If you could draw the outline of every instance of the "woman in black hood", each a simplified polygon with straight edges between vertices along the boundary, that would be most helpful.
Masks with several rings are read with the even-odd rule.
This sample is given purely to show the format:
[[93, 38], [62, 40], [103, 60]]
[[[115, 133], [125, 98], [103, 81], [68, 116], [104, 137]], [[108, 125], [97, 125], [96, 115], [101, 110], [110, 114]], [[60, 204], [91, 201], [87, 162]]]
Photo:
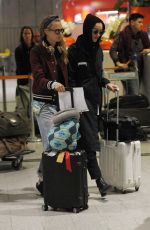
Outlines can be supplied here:
[[[95, 16], [91, 15], [93, 14], [88, 14], [85, 19], [83, 25], [83, 37], [84, 43], [87, 47], [87, 48], [90, 52], [90, 48], [92, 52], [93, 48], [96, 50], [94, 51], [98, 50], [101, 37], [105, 30], [105, 26], [103, 21], [99, 18]], [[92, 33], [94, 29], [94, 35], [99, 34], [96, 38], [97, 39], [93, 41], [93, 37]], [[94, 28], [97, 23], [98, 28], [97, 29], [97, 26], [95, 30]], [[100, 29], [99, 31], [98, 29], [99, 27]]]
[[99, 44], [101, 37], [104, 32], [105, 28], [103, 21], [99, 18], [91, 14], [88, 14], [85, 19], [83, 25], [83, 34], [78, 37], [76, 43], [70, 46], [68, 50], [69, 66], [68, 64], [69, 76], [69, 85], [72, 87], [83, 87], [84, 91], [85, 98], [89, 111], [81, 114], [80, 121], [80, 128], [81, 138], [79, 143], [79, 147], [86, 150], [88, 162], [87, 165], [88, 169], [91, 179], [95, 179], [100, 192], [101, 196], [105, 196], [107, 191], [109, 187], [106, 183], [102, 177], [101, 172], [96, 157], [96, 151], [100, 149], [100, 144], [98, 134], [98, 129], [97, 112], [101, 106], [101, 91], [102, 87], [106, 87], [113, 91], [117, 90], [117, 86], [110, 83], [108, 79], [103, 78], [102, 74], [102, 70], [103, 54]]

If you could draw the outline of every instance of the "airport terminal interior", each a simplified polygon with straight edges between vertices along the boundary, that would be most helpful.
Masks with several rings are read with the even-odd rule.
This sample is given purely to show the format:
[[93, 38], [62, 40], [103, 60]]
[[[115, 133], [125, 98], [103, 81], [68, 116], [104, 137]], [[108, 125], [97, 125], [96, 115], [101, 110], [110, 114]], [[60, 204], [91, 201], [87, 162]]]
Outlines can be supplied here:
[[[150, 173], [150, 139], [141, 142], [142, 150], [142, 154], [141, 185], [138, 192], [134, 188], [129, 189], [126, 194], [122, 194], [122, 192], [116, 191], [111, 187], [106, 198], [101, 198], [101, 197], [94, 181], [92, 181], [88, 174], [88, 186], [89, 196], [88, 203], [89, 209], [76, 213], [61, 211], [53, 211], [50, 207], [48, 211], [43, 211], [42, 206], [44, 204], [43, 199], [40, 195], [35, 186], [37, 179], [37, 170], [41, 156], [42, 150], [42, 144], [39, 135], [35, 136], [34, 131], [29, 139], [28, 146], [29, 149], [34, 150], [34, 152], [24, 156], [21, 170], [15, 170], [11, 165], [11, 161], [0, 161], [0, 230], [51, 230], [55, 229], [60, 230], [64, 229], [73, 230], [81, 230], [85, 229], [90, 230], [150, 230], [150, 197], [149, 193], [150, 187], [150, 181], [149, 177]], [[7, 103], [7, 111], [13, 111], [15, 107], [15, 94], [16, 80], [7, 80], [7, 99], [10, 103]], [[99, 151], [96, 156], [99, 160]], [[3, 108], [3, 103], [1, 103], [1, 111]]]
[[[141, 183], [138, 191], [133, 187], [124, 192], [117, 190], [113, 187], [110, 188], [106, 197], [101, 197], [95, 182], [88, 174], [88, 209], [75, 213], [64, 210], [53, 210], [50, 206], [48, 211], [43, 210], [44, 200], [36, 188], [36, 183], [38, 180], [37, 171], [43, 150], [41, 138], [35, 126], [35, 121], [31, 118], [31, 131], [28, 140], [28, 149], [32, 151], [27, 154], [23, 155], [23, 160], [19, 168], [14, 167], [11, 157], [6, 160], [0, 159], [0, 230], [150, 230], [150, 121], [146, 128], [148, 137], [141, 141]], [[19, 33], [22, 26], [27, 25], [31, 25], [34, 32], [39, 32], [39, 22], [46, 16], [50, 14], [62, 15], [64, 26], [67, 20], [72, 22], [69, 32], [71, 37], [70, 41], [66, 35], [66, 40], [67, 47], [73, 42], [82, 31], [83, 19], [87, 13], [91, 12], [100, 17], [105, 21], [107, 29], [105, 35], [107, 39], [102, 40], [102, 45], [104, 56], [104, 76], [110, 77], [109, 71], [114, 65], [109, 54], [109, 48], [113, 41], [109, 38], [112, 26], [116, 33], [116, 27], [117, 23], [122, 23], [127, 15], [128, 3], [134, 2], [129, 10], [133, 11], [145, 13], [146, 22], [143, 27], [147, 31], [150, 39], [150, 5], [149, 0], [138, 1], [119, 1], [111, 0], [107, 1], [77, 0], [28, 0], [24, 1], [20, 0], [0, 0], [0, 76], [15, 76], [16, 67], [14, 53], [15, 48], [19, 43]], [[0, 111], [14, 111], [16, 107], [16, 93], [17, 79], [5, 79], [0, 78]], [[150, 81], [148, 80], [150, 75], [150, 53], [144, 56], [145, 67], [144, 72], [141, 93], [146, 95], [150, 103]], [[120, 95], [124, 94], [120, 78], [110, 78], [110, 80], [118, 85], [119, 89]], [[113, 9], [116, 2], [119, 4], [123, 2], [123, 9], [127, 11], [119, 13]], [[100, 149], [97, 153], [97, 159], [99, 164]], [[145, 120], [149, 121], [149, 115], [145, 115]], [[32, 107], [29, 115], [33, 118]], [[4, 73], [1, 67], [6, 67]], [[111, 92], [110, 98], [115, 96]], [[150, 106], [148, 109], [150, 115]], [[81, 12], [78, 12], [79, 8]], [[68, 30], [68, 24], [66, 30]]]

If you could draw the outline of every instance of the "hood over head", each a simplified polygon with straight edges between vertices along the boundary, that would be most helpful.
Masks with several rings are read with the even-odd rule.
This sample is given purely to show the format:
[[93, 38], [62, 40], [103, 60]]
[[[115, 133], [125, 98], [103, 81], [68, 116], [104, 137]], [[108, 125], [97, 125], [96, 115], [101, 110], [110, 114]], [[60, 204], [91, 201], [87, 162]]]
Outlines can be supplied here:
[[[85, 19], [83, 25], [83, 36], [86, 41], [86, 43], [92, 43], [90, 44], [94, 43], [92, 41], [92, 30], [96, 23], [101, 23], [103, 27], [103, 30], [105, 30], [105, 25], [103, 21], [99, 18], [91, 14], [88, 14]], [[98, 40], [99, 43], [101, 37]]]

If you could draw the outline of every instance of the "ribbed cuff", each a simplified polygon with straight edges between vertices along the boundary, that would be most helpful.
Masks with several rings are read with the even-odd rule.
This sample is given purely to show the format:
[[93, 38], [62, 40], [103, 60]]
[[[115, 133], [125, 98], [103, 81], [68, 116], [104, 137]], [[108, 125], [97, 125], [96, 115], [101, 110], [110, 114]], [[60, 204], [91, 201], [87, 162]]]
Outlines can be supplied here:
[[49, 81], [47, 84], [47, 87], [50, 91], [51, 88], [51, 84], [52, 86], [53, 81]]
[[54, 89], [57, 84], [61, 84], [59, 82], [55, 81], [50, 81], [47, 83], [47, 87], [50, 91], [50, 89]]
[[58, 83], [59, 85], [59, 83], [55, 81], [56, 82], [52, 82], [51, 87], [53, 90]]

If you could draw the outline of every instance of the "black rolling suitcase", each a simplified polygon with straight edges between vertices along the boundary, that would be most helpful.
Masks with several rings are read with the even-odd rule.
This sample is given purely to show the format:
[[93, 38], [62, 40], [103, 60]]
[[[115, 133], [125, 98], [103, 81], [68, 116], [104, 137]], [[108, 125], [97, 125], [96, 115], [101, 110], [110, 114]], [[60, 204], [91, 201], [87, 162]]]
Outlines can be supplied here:
[[121, 108], [120, 110], [120, 114], [123, 114], [129, 116], [134, 116], [138, 118], [141, 124], [141, 126], [150, 126], [150, 107], [146, 107], [148, 108]]
[[[59, 210], [74, 211], [72, 212], [77, 213], [80, 211], [88, 208], [88, 197], [87, 174], [87, 162], [86, 155], [85, 151], [81, 151], [75, 150], [77, 151], [70, 152], [66, 150], [63, 150], [64, 154], [63, 160], [61, 162], [58, 162], [58, 158], [59, 152], [55, 155], [45, 154], [44, 153], [42, 158], [43, 164], [43, 189], [44, 201], [43, 210], [47, 211], [49, 206], [55, 210]], [[73, 92], [71, 89], [71, 95], [72, 107], [74, 107], [73, 96]], [[67, 168], [69, 164], [69, 171]]]
[[43, 172], [44, 204], [43, 209], [48, 211], [48, 205], [55, 210], [60, 210], [58, 209], [69, 211], [74, 211], [72, 212], [77, 213], [80, 211], [88, 208], [88, 198], [87, 175], [87, 169], [86, 164], [87, 164], [85, 152], [83, 151], [78, 151], [70, 154], [70, 160], [71, 164], [72, 172], [69, 172], [66, 168], [65, 160], [62, 164], [56, 162], [57, 155], [51, 157], [43, 153]]
[[[148, 99], [145, 95], [124, 95], [126, 96], [121, 96], [119, 97], [120, 111], [120, 115], [126, 116], [130, 116], [135, 117], [140, 121], [142, 127], [143, 126], [150, 126], [150, 118], [149, 120], [150, 113], [150, 109]], [[116, 112], [116, 97], [110, 100], [109, 107], [110, 109], [114, 109], [115, 114]], [[106, 104], [105, 108], [107, 106]]]
[[[135, 108], [145, 108], [149, 106], [148, 98], [144, 95], [125, 95], [123, 96], [119, 96], [119, 102], [120, 108], [129, 108], [127, 109], [132, 108], [132, 109]], [[117, 99], [116, 97], [111, 99], [110, 98], [109, 107], [111, 109], [117, 108], [116, 107]]]

